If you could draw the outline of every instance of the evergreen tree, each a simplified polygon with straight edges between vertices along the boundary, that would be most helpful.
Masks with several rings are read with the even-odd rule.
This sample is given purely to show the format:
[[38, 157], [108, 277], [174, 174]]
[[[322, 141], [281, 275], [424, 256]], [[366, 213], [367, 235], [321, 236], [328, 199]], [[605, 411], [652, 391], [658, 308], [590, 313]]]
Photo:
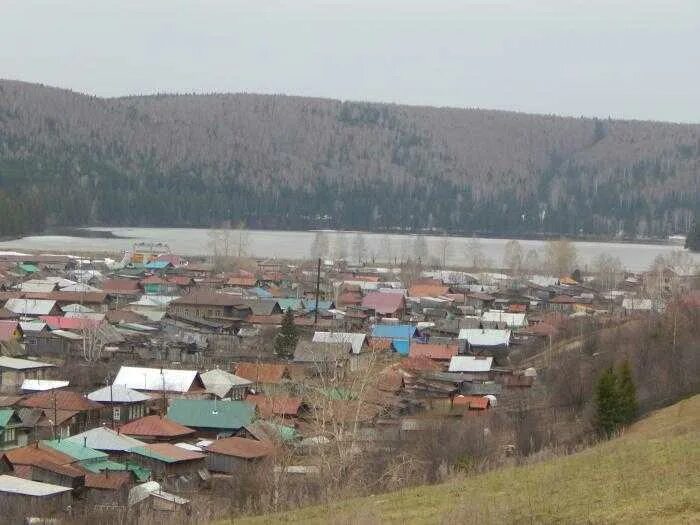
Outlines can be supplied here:
[[618, 389], [618, 397], [620, 417], [621, 423], [627, 425], [634, 421], [637, 411], [636, 387], [633, 380], [630, 366], [628, 361], [624, 361], [618, 372], [618, 379], [617, 383]]
[[694, 224], [687, 236], [685, 246], [688, 249], [692, 251], [700, 251], [700, 214], [698, 214], [694, 220]]
[[292, 311], [289, 307], [283, 316], [281, 328], [274, 341], [274, 350], [277, 355], [283, 357], [291, 357], [294, 353], [295, 348], [298, 341], [299, 337], [294, 321], [294, 316]]
[[596, 388], [597, 428], [603, 434], [609, 438], [617, 429], [621, 421], [619, 397], [618, 379], [614, 369], [611, 367], [604, 371], [598, 381]]

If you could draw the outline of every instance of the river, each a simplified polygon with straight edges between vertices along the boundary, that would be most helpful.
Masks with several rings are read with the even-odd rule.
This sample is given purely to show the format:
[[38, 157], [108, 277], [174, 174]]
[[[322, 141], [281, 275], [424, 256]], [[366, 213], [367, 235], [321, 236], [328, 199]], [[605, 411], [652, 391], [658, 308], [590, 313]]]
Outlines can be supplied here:
[[[134, 242], [163, 242], [168, 244], [173, 252], [184, 256], [209, 255], [212, 251], [212, 230], [185, 228], [143, 228], [103, 227], [94, 229], [108, 231], [121, 238], [91, 238], [53, 235], [29, 236], [10, 241], [0, 242], [0, 250], [22, 250], [45, 253], [52, 252], [110, 252], [115, 256], [130, 248]], [[668, 255], [682, 247], [676, 244], [652, 244], [578, 241], [575, 244], [582, 270], [601, 252], [619, 258], [624, 268], [634, 271], [647, 270], [657, 255]], [[246, 234], [247, 240], [247, 253], [254, 257], [299, 259], [308, 257], [316, 232], [257, 230], [248, 230]], [[381, 234], [363, 233], [368, 260], [374, 253], [377, 261], [381, 261], [387, 253], [393, 258], [401, 258], [402, 254], [412, 254], [415, 236], [398, 234]], [[468, 248], [473, 246], [474, 240], [466, 237], [449, 237], [446, 260], [449, 265], [464, 266], [471, 258], [467, 259]], [[504, 247], [509, 239], [479, 238], [477, 242], [482, 255], [496, 266], [502, 265]], [[356, 232], [324, 232], [332, 253], [339, 246], [343, 246], [348, 257], [352, 256]], [[425, 236], [430, 257], [442, 261], [445, 237]], [[535, 240], [518, 240], [525, 251], [534, 249], [543, 254], [545, 241]], [[237, 232], [231, 234], [231, 252], [237, 249]], [[700, 265], [700, 254], [692, 254], [696, 263]]]

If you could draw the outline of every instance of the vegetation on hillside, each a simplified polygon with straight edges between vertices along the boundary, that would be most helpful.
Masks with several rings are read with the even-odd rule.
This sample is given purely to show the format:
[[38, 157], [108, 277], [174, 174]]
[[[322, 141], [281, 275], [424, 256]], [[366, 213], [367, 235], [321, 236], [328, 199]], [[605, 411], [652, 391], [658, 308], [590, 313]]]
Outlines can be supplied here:
[[291, 523], [447, 523], [694, 523], [700, 519], [700, 394], [655, 413], [632, 427], [622, 437], [608, 441], [576, 454], [513, 468], [507, 468], [449, 483], [430, 487], [420, 487], [395, 493], [334, 503], [283, 514], [234, 521], [241, 524]]
[[0, 236], [58, 225], [111, 225], [200, 226], [243, 221], [251, 227], [287, 228], [334, 227], [377, 230], [438, 228], [458, 232], [596, 234], [660, 235], [688, 231], [700, 200], [700, 126], [644, 122], [565, 118], [497, 111], [402, 106], [295, 97], [251, 95], [167, 95], [105, 99], [27, 83], [0, 80]]

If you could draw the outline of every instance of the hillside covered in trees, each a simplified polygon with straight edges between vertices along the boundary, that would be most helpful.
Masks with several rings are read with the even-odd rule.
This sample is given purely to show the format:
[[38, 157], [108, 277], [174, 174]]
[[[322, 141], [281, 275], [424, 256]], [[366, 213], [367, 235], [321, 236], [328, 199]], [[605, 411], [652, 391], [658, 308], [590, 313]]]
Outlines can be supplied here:
[[54, 88], [13, 81], [0, 81], [0, 236], [40, 230], [50, 226], [101, 225], [205, 226], [244, 219], [250, 227], [275, 228], [439, 229], [464, 233], [521, 234], [547, 233], [657, 236], [688, 231], [700, 202], [700, 125], [568, 118], [497, 111], [402, 106], [271, 95], [166, 95], [105, 99]]

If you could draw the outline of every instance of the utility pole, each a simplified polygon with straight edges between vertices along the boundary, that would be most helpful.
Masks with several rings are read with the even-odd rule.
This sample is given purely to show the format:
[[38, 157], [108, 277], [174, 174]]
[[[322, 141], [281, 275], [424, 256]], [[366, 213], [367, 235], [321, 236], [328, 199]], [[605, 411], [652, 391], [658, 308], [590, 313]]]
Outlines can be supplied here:
[[319, 302], [320, 284], [320, 278], [321, 260], [320, 256], [317, 261], [317, 266], [316, 289], [315, 298], [314, 321], [314, 326], [316, 326], [318, 318], [318, 306]]
[[57, 406], [56, 393], [54, 389], [52, 392], [53, 415], [52, 436], [55, 441], [56, 438], [56, 433], [57, 411]]

